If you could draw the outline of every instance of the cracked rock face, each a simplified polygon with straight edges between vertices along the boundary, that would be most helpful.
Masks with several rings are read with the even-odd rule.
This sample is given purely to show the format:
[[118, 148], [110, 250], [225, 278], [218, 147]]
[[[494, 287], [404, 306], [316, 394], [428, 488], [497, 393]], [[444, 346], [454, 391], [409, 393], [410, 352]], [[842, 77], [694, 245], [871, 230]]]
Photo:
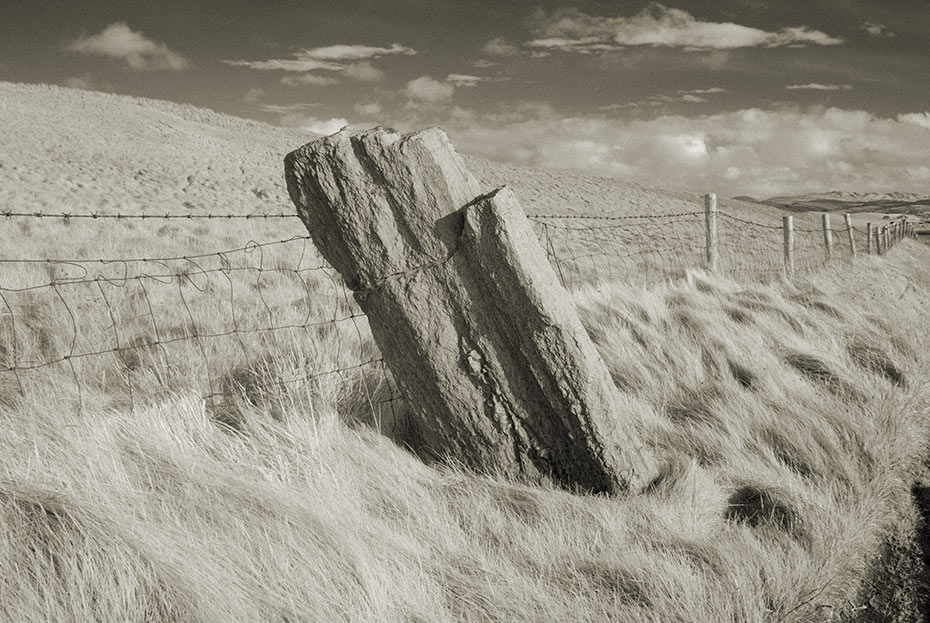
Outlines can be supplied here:
[[567, 487], [603, 492], [640, 487], [654, 476], [653, 462], [641, 445], [632, 419], [640, 407], [616, 389], [512, 192], [504, 187], [484, 195], [441, 129], [432, 129], [406, 136], [379, 129], [354, 134], [340, 133], [308, 144], [286, 156], [287, 189], [320, 253], [340, 272], [369, 320], [374, 337], [405, 398], [427, 454], [454, 459], [479, 471], [532, 480], [549, 479]]

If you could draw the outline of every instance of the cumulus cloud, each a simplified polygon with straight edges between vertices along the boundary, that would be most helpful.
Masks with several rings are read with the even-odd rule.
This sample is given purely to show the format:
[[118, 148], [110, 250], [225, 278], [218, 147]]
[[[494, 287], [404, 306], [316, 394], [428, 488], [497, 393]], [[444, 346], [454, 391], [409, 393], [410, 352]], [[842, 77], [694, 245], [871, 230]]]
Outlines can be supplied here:
[[383, 71], [373, 67], [369, 61], [354, 63], [347, 66], [344, 71], [347, 78], [362, 82], [377, 82], [383, 80], [385, 74]]
[[488, 41], [482, 46], [481, 51], [484, 55], [495, 57], [508, 57], [517, 55], [519, 52], [518, 48], [503, 38], [498, 37]]
[[902, 114], [897, 117], [898, 121], [905, 123], [913, 124], [924, 128], [930, 130], [930, 112], [924, 112], [920, 113], [914, 113]]
[[804, 90], [827, 91], [851, 90], [853, 85], [845, 84], [841, 85], [833, 84], [809, 83], [810, 84], [798, 85], [788, 85], [784, 88], [788, 90]]
[[337, 84], [341, 81], [337, 79], [329, 76], [309, 73], [294, 75], [288, 75], [281, 78], [280, 83], [289, 86], [327, 86]]
[[479, 83], [487, 81], [487, 78], [472, 75], [452, 73], [447, 76], [446, 82], [456, 87], [476, 87]]
[[285, 127], [289, 127], [298, 128], [305, 131], [325, 136], [333, 134], [348, 126], [349, 122], [344, 118], [324, 118], [300, 112], [298, 110], [288, 111], [282, 110], [279, 119], [279, 124]]
[[381, 115], [382, 111], [382, 106], [378, 103], [369, 103], [365, 104], [357, 104], [352, 107], [356, 113], [364, 116], [373, 117]]
[[724, 23], [701, 21], [686, 11], [669, 7], [656, 3], [652, 3], [632, 17], [606, 17], [594, 16], [573, 8], [561, 8], [551, 13], [537, 12], [532, 20], [532, 30], [535, 38], [526, 45], [538, 49], [548, 49], [588, 54], [611, 51], [633, 46], [674, 47], [689, 50], [726, 50], [739, 48], [842, 44], [843, 40], [805, 26], [788, 27], [772, 32], [728, 22]]
[[886, 37], [890, 38], [895, 36], [895, 33], [886, 26], [881, 24], [869, 22], [866, 22], [861, 25], [862, 30], [875, 37]]
[[126, 23], [118, 22], [107, 25], [101, 33], [90, 36], [83, 36], [69, 43], [65, 49], [70, 52], [88, 55], [104, 56], [122, 60], [133, 70], [185, 70], [191, 65], [185, 57], [169, 48], [165, 44], [156, 42], [144, 36], [141, 32], [133, 31]]
[[564, 118], [541, 109], [538, 113], [505, 119], [495, 116], [460, 117], [461, 122], [444, 123], [460, 151], [506, 162], [516, 162], [538, 167], [550, 167], [618, 177], [653, 185], [698, 192], [717, 192], [726, 195], [748, 194], [761, 197], [835, 188], [869, 191], [925, 189], [930, 182], [930, 167], [915, 165], [930, 160], [930, 143], [922, 131], [914, 132], [914, 124], [930, 129], [930, 113], [916, 113], [886, 120], [864, 111], [817, 107], [806, 109], [787, 107], [770, 110], [750, 109], [705, 116], [662, 115], [649, 120], [612, 119], [601, 116]]
[[429, 76], [424, 75], [408, 82], [402, 93], [413, 102], [429, 104], [442, 104], [451, 102], [454, 91], [454, 85], [436, 80]]

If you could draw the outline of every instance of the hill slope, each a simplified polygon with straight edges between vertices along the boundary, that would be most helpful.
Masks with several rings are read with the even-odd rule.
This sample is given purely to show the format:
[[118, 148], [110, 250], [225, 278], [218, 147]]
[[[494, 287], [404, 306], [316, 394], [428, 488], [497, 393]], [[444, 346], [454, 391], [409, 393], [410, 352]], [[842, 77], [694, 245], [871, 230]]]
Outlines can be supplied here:
[[[42, 85], [0, 83], [0, 124], [5, 130], [0, 146], [0, 210], [49, 211], [84, 211], [215, 212], [230, 213], [293, 211], [283, 183], [283, 156], [314, 137], [303, 131], [278, 127], [172, 103]], [[469, 168], [488, 189], [505, 184], [513, 187], [528, 213], [613, 215], [700, 210], [700, 195], [654, 189], [621, 180], [503, 165], [468, 157]], [[736, 209], [754, 208], [733, 202]]]

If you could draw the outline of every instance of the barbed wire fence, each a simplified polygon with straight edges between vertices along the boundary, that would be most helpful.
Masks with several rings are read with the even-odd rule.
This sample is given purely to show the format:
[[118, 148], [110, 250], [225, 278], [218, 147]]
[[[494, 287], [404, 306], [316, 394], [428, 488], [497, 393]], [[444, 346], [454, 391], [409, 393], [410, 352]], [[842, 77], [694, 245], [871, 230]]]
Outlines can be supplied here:
[[[235, 430], [245, 409], [259, 407], [277, 415], [296, 399], [321, 409], [320, 396], [335, 400], [349, 412], [368, 415], [377, 428], [405, 436], [401, 398], [369, 331], [367, 320], [336, 271], [319, 257], [309, 237], [304, 235], [202, 253], [149, 256], [0, 258], [0, 405], [11, 406], [25, 397], [80, 411], [113, 408], [136, 410], [178, 393], [195, 392], [213, 418]], [[716, 198], [708, 195], [703, 211], [634, 216], [528, 215], [561, 283], [568, 289], [619, 283], [642, 286], [677, 280], [698, 266], [740, 279], [768, 279], [821, 269], [830, 263], [864, 253], [885, 253], [895, 241], [914, 234], [907, 224], [897, 221], [881, 227], [855, 228], [847, 217], [842, 227], [794, 226], [792, 218], [767, 222], [716, 210]], [[298, 221], [297, 214], [154, 214], [13, 212], [0, 212], [3, 218], [70, 222], [74, 220]]]

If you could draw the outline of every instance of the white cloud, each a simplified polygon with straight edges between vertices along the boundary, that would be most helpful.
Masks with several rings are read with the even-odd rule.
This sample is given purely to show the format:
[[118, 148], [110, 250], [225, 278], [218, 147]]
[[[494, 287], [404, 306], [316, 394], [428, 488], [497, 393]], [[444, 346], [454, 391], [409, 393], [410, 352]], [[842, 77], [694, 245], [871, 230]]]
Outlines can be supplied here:
[[810, 84], [798, 85], [788, 85], [784, 88], [788, 90], [808, 90], [829, 91], [852, 90], [852, 85], [845, 84], [841, 85], [831, 84], [809, 83]]
[[[273, 70], [293, 72], [308, 72], [317, 70], [339, 72], [349, 70], [353, 65], [347, 62], [375, 59], [390, 55], [415, 55], [416, 51], [411, 48], [394, 43], [389, 47], [382, 47], [359, 45], [336, 45], [323, 47], [304, 49], [294, 53], [291, 58], [254, 61], [238, 60], [223, 60], [226, 64], [260, 70]], [[365, 71], [355, 67], [354, 72]]]
[[456, 87], [476, 87], [479, 83], [487, 81], [487, 79], [482, 77], [463, 74], [452, 73], [447, 76], [446, 82]]
[[295, 75], [288, 75], [281, 78], [280, 83], [289, 86], [326, 86], [338, 84], [339, 80], [332, 77], [310, 73]]
[[319, 106], [318, 104], [312, 103], [297, 103], [293, 104], [263, 104], [259, 107], [261, 111], [271, 113], [282, 115], [292, 115], [304, 111], [311, 110]]
[[118, 22], [106, 26], [102, 32], [96, 35], [80, 37], [66, 46], [66, 51], [88, 55], [104, 56], [123, 60], [133, 70], [183, 70], [189, 68], [190, 64], [184, 56], [169, 49], [166, 45], [147, 38], [140, 32], [131, 30], [126, 23]]
[[408, 82], [403, 92], [411, 101], [429, 104], [441, 104], [451, 102], [454, 91], [454, 86], [447, 83], [438, 81], [429, 76], [422, 76]]
[[242, 98], [243, 102], [250, 104], [256, 104], [259, 102], [265, 97], [266, 93], [265, 89], [258, 87], [254, 88], [250, 88]]
[[861, 25], [861, 29], [871, 35], [877, 37], [886, 37], [890, 38], [895, 36], [895, 33], [886, 26], [881, 24], [869, 22], [866, 22]]
[[835, 188], [870, 191], [927, 189], [926, 168], [913, 164], [930, 161], [930, 141], [913, 124], [930, 129], [930, 113], [916, 113], [886, 120], [863, 111], [816, 107], [805, 109], [786, 107], [770, 110], [752, 109], [701, 116], [662, 115], [650, 120], [613, 119], [600, 116], [564, 118], [541, 109], [513, 117], [462, 115], [443, 123], [459, 150], [500, 161], [619, 177], [651, 185], [678, 188], [696, 193], [717, 192], [725, 196], [748, 194], [761, 197]]
[[601, 110], [619, 110], [644, 106], [659, 106], [664, 104], [679, 103], [703, 103], [708, 101], [706, 96], [727, 92], [725, 89], [718, 87], [710, 87], [708, 88], [685, 90], [680, 90], [673, 94], [661, 94], [653, 96], [645, 100], [620, 104], [613, 104], [600, 107]]
[[488, 41], [482, 46], [481, 51], [483, 54], [494, 57], [508, 57], [517, 55], [519, 52], [518, 48], [512, 44], [508, 42], [503, 38], [498, 37]]
[[343, 118], [332, 118], [326, 119], [299, 113], [289, 113], [281, 115], [279, 122], [281, 126], [298, 128], [305, 131], [325, 136], [333, 134], [348, 126], [349, 122]]
[[659, 46], [683, 48], [689, 50], [726, 50], [739, 48], [797, 46], [809, 44], [822, 45], [837, 45], [844, 41], [805, 26], [791, 27], [772, 32], [733, 23], [721, 23], [701, 21], [685, 11], [652, 3], [632, 17], [605, 17], [593, 16], [576, 9], [561, 8], [550, 14], [538, 11], [531, 22], [535, 38], [526, 45], [538, 49], [551, 49], [588, 54], [622, 49], [629, 46]]
[[337, 45], [307, 49], [301, 53], [306, 57], [320, 60], [343, 61], [372, 59], [390, 55], [415, 55], [417, 51], [408, 47], [395, 43], [388, 47], [382, 47], [359, 45]]
[[913, 124], [930, 130], [930, 112], [924, 112], [920, 113], [911, 113], [898, 115], [897, 119], [901, 122]]
[[382, 114], [382, 106], [378, 103], [370, 103], [366, 104], [357, 104], [352, 107], [358, 114], [371, 117], [378, 116]]
[[223, 60], [222, 62], [229, 65], [265, 71], [308, 72], [316, 70], [335, 71], [341, 71], [344, 67], [337, 63], [328, 62], [306, 57], [297, 52], [292, 59], [273, 59], [258, 61], [234, 60]]
[[377, 82], [383, 80], [386, 73], [372, 66], [368, 60], [362, 62], [354, 63], [347, 66], [344, 71], [345, 75], [351, 79], [362, 82]]

